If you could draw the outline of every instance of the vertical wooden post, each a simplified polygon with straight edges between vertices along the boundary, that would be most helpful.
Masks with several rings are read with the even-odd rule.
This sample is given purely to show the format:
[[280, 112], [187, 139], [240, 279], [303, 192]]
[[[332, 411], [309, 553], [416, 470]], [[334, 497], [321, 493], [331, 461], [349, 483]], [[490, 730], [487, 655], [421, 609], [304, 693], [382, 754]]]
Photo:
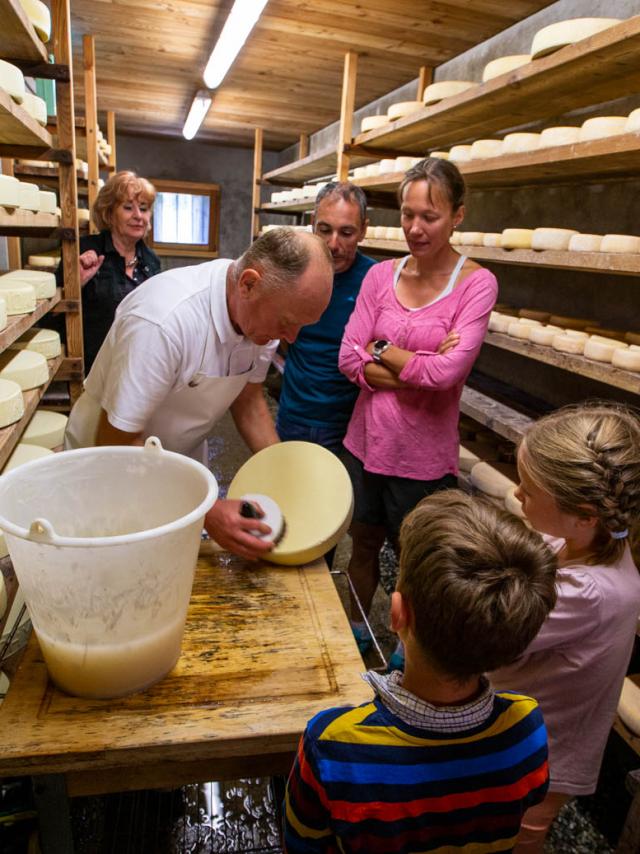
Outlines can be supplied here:
[[263, 128], [256, 128], [254, 135], [254, 153], [253, 176], [252, 209], [252, 223], [251, 234], [253, 240], [258, 236], [260, 227], [258, 210], [261, 204], [262, 153], [263, 147]]
[[352, 141], [352, 127], [355, 98], [358, 54], [350, 51], [345, 54], [341, 104], [340, 123], [337, 154], [337, 175], [338, 181], [347, 181], [350, 156], [344, 152], [344, 146]]
[[298, 154], [300, 160], [308, 156], [309, 152], [309, 134], [300, 134], [299, 139], [299, 150]]
[[[83, 360], [83, 345], [79, 259], [79, 244], [77, 214], [78, 198], [76, 172], [75, 119], [73, 96], [73, 81], [70, 0], [52, 0], [51, 7], [53, 22], [53, 50], [57, 63], [69, 66], [69, 82], [56, 81], [58, 147], [70, 153], [69, 162], [58, 163], [61, 216], [61, 225], [68, 237], [62, 239], [61, 253], [64, 270], [64, 298], [75, 302], [78, 308], [65, 314], [67, 357]], [[70, 387], [71, 404], [80, 395], [83, 385], [79, 382], [71, 382]]]
[[[21, 245], [20, 238], [16, 237], [6, 237], [7, 244], [8, 264], [9, 270], [16, 270], [21, 268]], [[14, 176], [14, 163], [13, 158], [2, 158], [2, 174], [9, 176]]]
[[[93, 35], [83, 35], [83, 44], [84, 90], [85, 107], [86, 139], [88, 170], [88, 203], [91, 210], [97, 197], [99, 189], [98, 185], [99, 175], [98, 149], [97, 130], [98, 130], [96, 80], [95, 51], [95, 40]], [[89, 229], [93, 233], [98, 232], [92, 221]]]
[[107, 141], [111, 148], [111, 151], [108, 158], [110, 169], [110, 174], [113, 174], [116, 170], [116, 130], [115, 111], [107, 111]]
[[416, 99], [418, 101], [422, 101], [426, 87], [433, 82], [433, 67], [421, 66], [419, 72]]

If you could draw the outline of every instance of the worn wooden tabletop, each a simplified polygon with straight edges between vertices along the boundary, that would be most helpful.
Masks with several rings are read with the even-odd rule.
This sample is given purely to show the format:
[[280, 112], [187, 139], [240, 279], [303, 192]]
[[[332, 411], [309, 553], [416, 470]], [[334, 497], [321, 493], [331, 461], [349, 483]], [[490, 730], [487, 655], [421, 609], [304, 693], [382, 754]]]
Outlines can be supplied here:
[[364, 702], [371, 693], [360, 677], [363, 666], [332, 579], [323, 560], [299, 569], [260, 564], [252, 565], [226, 554], [199, 559], [180, 660], [168, 676], [146, 692], [116, 700], [85, 700], [65, 695], [51, 684], [36, 640], [33, 636], [0, 711], [0, 775], [65, 774], [69, 794], [85, 794], [153, 786], [170, 786], [192, 781], [287, 772], [300, 735], [307, 720], [322, 708]]

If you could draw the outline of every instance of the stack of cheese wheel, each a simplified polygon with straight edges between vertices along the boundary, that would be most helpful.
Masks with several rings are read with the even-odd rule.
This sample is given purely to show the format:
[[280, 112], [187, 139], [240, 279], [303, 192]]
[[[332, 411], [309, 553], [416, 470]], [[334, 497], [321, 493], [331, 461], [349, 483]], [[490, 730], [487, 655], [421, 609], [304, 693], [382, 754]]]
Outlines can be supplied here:
[[11, 283], [19, 283], [31, 285], [34, 288], [36, 299], [49, 299], [56, 295], [56, 278], [54, 273], [43, 271], [21, 269], [8, 272], [0, 277], [0, 285], [6, 282], [10, 286]]
[[20, 420], [24, 413], [24, 402], [21, 388], [15, 381], [3, 379], [0, 379], [0, 428], [3, 428]]
[[535, 34], [531, 48], [531, 54], [534, 59], [547, 55], [557, 50], [594, 35], [606, 29], [619, 23], [621, 19], [615, 18], [575, 18], [570, 20], [562, 21], [547, 25]]
[[45, 43], [49, 42], [51, 35], [51, 17], [49, 9], [45, 3], [40, 0], [20, 0], [21, 5], [39, 37]]
[[523, 340], [529, 340], [532, 328], [543, 325], [539, 321], [520, 317], [516, 319], [512, 319], [508, 327], [507, 332], [509, 336]]
[[[19, 443], [9, 458], [2, 471], [4, 473], [14, 469], [24, 464], [32, 461], [52, 454], [52, 450], [39, 446]], [[0, 531], [0, 558], [8, 556], [8, 551], [5, 539]]]
[[15, 177], [0, 174], [0, 206], [12, 210], [20, 206], [20, 182]]
[[459, 244], [469, 246], [482, 246], [483, 244], [484, 232], [460, 232]]
[[436, 103], [450, 97], [456, 96], [469, 89], [478, 85], [474, 82], [468, 81], [440, 81], [429, 85], [425, 89], [423, 97], [424, 104], [428, 105]]
[[501, 233], [484, 233], [482, 245], [486, 247], [493, 248], [497, 248], [501, 247], [501, 240], [502, 236]]
[[508, 491], [516, 485], [514, 479], [518, 476], [514, 465], [508, 464], [480, 462], [472, 468], [470, 477], [472, 485], [478, 490], [489, 496], [500, 499], [504, 501]]
[[62, 446], [68, 417], [61, 413], [38, 409], [33, 416], [21, 438], [22, 443], [52, 450]]
[[565, 332], [556, 334], [552, 340], [552, 347], [557, 351], [573, 355], [582, 355], [584, 352], [585, 344], [588, 336], [573, 335], [569, 334], [572, 330], [565, 330]]
[[492, 311], [490, 315], [488, 327], [489, 331], [502, 333], [504, 334], [508, 333], [509, 327], [513, 319], [511, 316], [500, 313], [501, 312]]
[[530, 343], [545, 346], [552, 346], [554, 337], [559, 334], [563, 334], [564, 330], [556, 325], [546, 324], [531, 329], [529, 337]]
[[49, 370], [46, 358], [40, 353], [30, 350], [13, 350], [9, 349], [0, 354], [0, 379], [8, 379], [16, 383], [25, 391], [41, 386], [47, 383], [49, 379]]
[[33, 327], [26, 332], [10, 345], [9, 349], [20, 350], [31, 350], [41, 354], [47, 359], [51, 359], [59, 357], [62, 351], [60, 335], [57, 331], [43, 328], [43, 329]]
[[26, 92], [23, 73], [19, 68], [4, 60], [0, 59], [0, 89], [4, 90], [16, 103], [22, 104]]
[[571, 237], [568, 247], [569, 251], [584, 252], [600, 252], [603, 236], [601, 235], [577, 233]]
[[6, 315], [9, 316], [30, 313], [36, 310], [36, 290], [33, 285], [23, 280], [12, 279], [6, 274], [0, 277], [0, 294], [5, 304]]
[[531, 62], [531, 54], [520, 54], [518, 55], [511, 55], [498, 58], [491, 61], [484, 67], [482, 78], [483, 83], [493, 79]]

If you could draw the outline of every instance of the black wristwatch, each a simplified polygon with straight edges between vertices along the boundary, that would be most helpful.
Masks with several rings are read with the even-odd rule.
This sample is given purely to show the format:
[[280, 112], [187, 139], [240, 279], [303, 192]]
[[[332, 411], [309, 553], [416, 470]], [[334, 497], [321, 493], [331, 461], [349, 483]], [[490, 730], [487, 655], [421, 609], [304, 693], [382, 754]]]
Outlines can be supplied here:
[[372, 357], [375, 362], [380, 363], [382, 354], [391, 346], [391, 342], [385, 339], [379, 339], [374, 342]]

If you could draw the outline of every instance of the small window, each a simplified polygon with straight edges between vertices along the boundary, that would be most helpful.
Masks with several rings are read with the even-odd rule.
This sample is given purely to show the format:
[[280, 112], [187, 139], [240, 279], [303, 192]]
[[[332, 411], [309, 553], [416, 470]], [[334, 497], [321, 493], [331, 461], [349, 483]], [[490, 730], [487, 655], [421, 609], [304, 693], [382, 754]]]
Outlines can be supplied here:
[[219, 212], [220, 186], [215, 184], [195, 183], [161, 180], [151, 180], [157, 191], [148, 243], [151, 248], [160, 255], [199, 257], [217, 257], [219, 238]]

